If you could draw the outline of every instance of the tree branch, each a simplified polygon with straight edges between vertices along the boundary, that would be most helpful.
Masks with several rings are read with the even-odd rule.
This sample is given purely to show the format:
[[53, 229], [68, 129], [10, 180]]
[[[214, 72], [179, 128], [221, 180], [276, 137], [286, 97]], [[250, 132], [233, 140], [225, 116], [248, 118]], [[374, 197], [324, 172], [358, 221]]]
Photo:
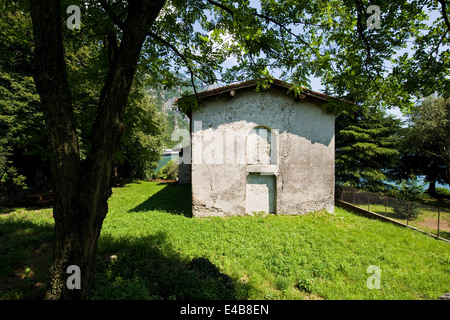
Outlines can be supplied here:
[[113, 61], [116, 57], [119, 50], [117, 42], [116, 34], [113, 32], [109, 31], [107, 32], [108, 52], [108, 61], [110, 65], [114, 62]]
[[364, 34], [364, 28], [362, 23], [362, 19], [363, 5], [360, 0], [356, 0], [357, 14], [357, 30], [359, 35], [363, 41], [365, 45], [367, 54], [367, 58], [370, 62], [371, 60], [371, 47], [370, 43]]
[[[196, 87], [194, 81], [194, 74], [195, 74], [191, 67], [189, 62], [185, 55], [182, 54], [176, 47], [160, 36], [151, 31], [149, 32], [148, 33], [148, 37], [149, 36], [160, 42], [171, 49], [177, 56], [181, 58], [188, 69], [190, 73], [191, 83], [193, 87], [195, 95], [196, 96], [197, 96], [197, 92]], [[208, 83], [202, 79], [201, 79], [203, 82]]]
[[319, 52], [315, 49], [307, 42], [296, 34], [294, 33], [284, 25], [281, 23], [280, 23], [272, 18], [269, 17], [258, 13], [254, 13], [255, 16], [265, 19], [273, 23], [279, 27], [284, 30], [289, 34], [293, 36], [298, 40], [304, 44], [315, 54], [319, 54]]
[[109, 17], [110, 17], [114, 24], [116, 24], [119, 28], [123, 30], [124, 28], [125, 23], [119, 18], [108, 3], [104, 0], [99, 0], [99, 2]]
[[446, 9], [446, 1], [448, 0], [438, 0], [438, 1], [441, 5], [441, 9], [443, 18], [447, 26], [447, 30], [446, 34], [450, 29], [450, 21], [447, 14]]
[[[357, 30], [359, 35], [363, 41], [365, 45], [365, 47], [367, 54], [367, 58], [365, 62], [365, 67], [367, 72], [369, 73], [369, 71], [366, 64], [370, 64], [374, 69], [378, 77], [381, 77], [377, 67], [374, 64], [372, 58], [371, 50], [373, 47], [367, 38], [364, 33], [364, 28], [362, 20], [362, 16], [364, 12], [362, 0], [358, 0], [356, 1], [357, 17]], [[373, 82], [375, 83], [373, 78], [371, 77], [370, 77]]]
[[[265, 19], [273, 23], [279, 27], [284, 30], [289, 34], [293, 36], [298, 40], [307, 46], [314, 54], [318, 54], [318, 51], [311, 47], [310, 44], [296, 34], [295, 34], [284, 25], [281, 23], [272, 18], [262, 14], [255, 12], [251, 14], [257, 17]], [[227, 12], [233, 17], [234, 17], [234, 11], [231, 9], [225, 6], [224, 5], [212, 0], [207, 0], [209, 3], [222, 9]]]
[[234, 16], [234, 11], [229, 8], [225, 6], [224, 5], [212, 0], [207, 0], [208, 2], [214, 6], [218, 7], [227, 12], [232, 16]]
[[450, 22], [446, 12], [446, 4], [444, 0], [439, 0], [437, 1], [441, 4], [442, 14], [443, 18], [447, 26], [447, 30], [445, 31], [437, 45], [434, 49], [430, 54], [430, 58], [432, 58], [432, 57], [435, 52], [438, 53], [438, 50], [441, 44], [445, 38], [447, 34], [450, 30]]

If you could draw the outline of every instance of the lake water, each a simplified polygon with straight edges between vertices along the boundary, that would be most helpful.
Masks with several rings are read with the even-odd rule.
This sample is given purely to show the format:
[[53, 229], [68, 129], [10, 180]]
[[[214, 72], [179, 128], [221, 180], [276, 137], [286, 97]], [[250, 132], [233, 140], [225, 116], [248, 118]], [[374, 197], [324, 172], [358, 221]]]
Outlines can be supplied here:
[[[427, 190], [428, 188], [429, 183], [428, 183], [424, 181], [424, 177], [418, 177], [419, 181], [419, 183], [423, 186], [424, 190]], [[450, 190], [450, 186], [445, 184], [436, 183], [436, 188], [444, 188], [448, 190]], [[390, 184], [394, 185], [396, 184], [392, 183]]]
[[[444, 188], [448, 190], [450, 190], [450, 189], [449, 185], [445, 185], [438, 183], [436, 183], [436, 188]], [[424, 185], [427, 190], [428, 187], [428, 183], [425, 184], [424, 182]]]
[[175, 156], [166, 155], [168, 156], [162, 156], [162, 157], [158, 163], [157, 167], [155, 168], [153, 172], [156, 172], [162, 167], [166, 164], [172, 159], [174, 159], [178, 160], [178, 156], [174, 155]]

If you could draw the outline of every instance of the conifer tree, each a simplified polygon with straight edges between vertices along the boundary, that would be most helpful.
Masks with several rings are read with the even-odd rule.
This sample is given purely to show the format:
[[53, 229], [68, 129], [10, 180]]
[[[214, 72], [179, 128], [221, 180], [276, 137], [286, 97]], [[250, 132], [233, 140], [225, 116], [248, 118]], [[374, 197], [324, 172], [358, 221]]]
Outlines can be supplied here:
[[383, 111], [373, 108], [365, 112], [360, 110], [355, 112], [355, 114], [341, 114], [336, 119], [336, 184], [377, 191], [384, 189], [388, 186], [387, 182], [394, 178], [394, 169], [399, 165], [398, 160], [399, 152], [397, 149], [401, 127], [401, 121]]

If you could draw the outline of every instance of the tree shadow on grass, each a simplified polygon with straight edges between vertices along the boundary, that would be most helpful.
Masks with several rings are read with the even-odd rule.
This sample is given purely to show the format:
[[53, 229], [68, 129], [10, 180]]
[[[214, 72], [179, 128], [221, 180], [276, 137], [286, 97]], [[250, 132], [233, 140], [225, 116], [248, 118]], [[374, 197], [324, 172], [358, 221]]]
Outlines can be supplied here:
[[10, 299], [14, 300], [19, 299], [27, 300], [38, 299], [43, 299], [49, 279], [49, 268], [51, 263], [53, 234], [54, 235], [53, 224], [37, 224], [27, 220], [14, 218], [15, 219], [4, 219], [0, 220], [0, 300], [6, 299]]
[[148, 237], [135, 239], [117, 238], [108, 235], [100, 237], [99, 246], [99, 261], [95, 278], [95, 285], [88, 299], [115, 300], [119, 299], [132, 300], [173, 300], [230, 300], [243, 298], [237, 291], [248, 292], [247, 284], [242, 284], [223, 273], [212, 263], [204, 257], [197, 257], [193, 259], [184, 258], [172, 248], [165, 233], [160, 232]]
[[192, 202], [191, 185], [187, 184], [167, 183], [165, 187], [134, 208], [128, 212], [164, 211], [172, 214], [181, 215], [188, 217], [192, 217]]
[[[181, 256], [171, 245], [165, 233], [157, 233], [148, 237], [132, 238], [116, 238], [108, 234], [100, 236], [94, 285], [87, 299], [116, 300], [154, 300], [158, 299], [219, 300], [247, 299], [250, 285], [233, 279], [204, 257], [189, 258]], [[49, 271], [52, 260], [52, 244], [54, 232], [52, 223], [34, 223], [25, 219], [0, 219], [0, 300], [43, 300], [51, 277]]]

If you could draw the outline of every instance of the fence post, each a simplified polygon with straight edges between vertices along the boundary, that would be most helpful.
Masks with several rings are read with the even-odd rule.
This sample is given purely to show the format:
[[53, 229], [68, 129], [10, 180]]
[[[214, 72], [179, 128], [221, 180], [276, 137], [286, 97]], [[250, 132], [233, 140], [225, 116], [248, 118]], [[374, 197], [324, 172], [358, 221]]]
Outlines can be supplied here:
[[439, 237], [440, 221], [440, 211], [439, 207], [437, 207], [438, 213], [438, 217], [437, 232], [437, 237]]
[[387, 194], [385, 194], [385, 216], [387, 216]]
[[368, 211], [370, 211], [370, 192], [368, 192]]
[[409, 225], [410, 210], [410, 203], [408, 199], [407, 204], [407, 225]]

